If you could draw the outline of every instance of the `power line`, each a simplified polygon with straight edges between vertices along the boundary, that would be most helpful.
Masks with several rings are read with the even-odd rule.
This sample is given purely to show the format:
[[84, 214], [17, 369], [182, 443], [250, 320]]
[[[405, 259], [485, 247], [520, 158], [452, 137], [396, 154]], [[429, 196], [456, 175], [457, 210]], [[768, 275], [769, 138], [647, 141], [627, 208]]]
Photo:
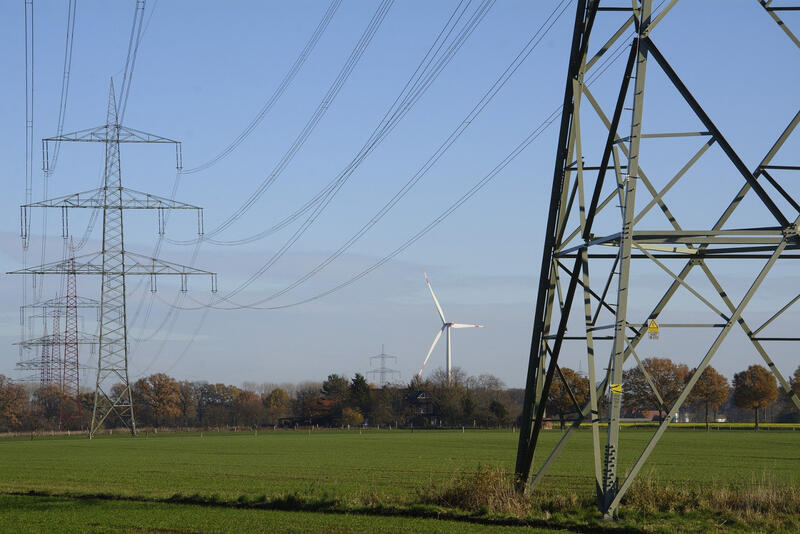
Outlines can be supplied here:
[[[65, 43], [63, 67], [61, 89], [60, 93], [59, 108], [56, 136], [60, 136], [63, 132], [67, 104], [69, 89], [71, 67], [74, 38], [76, 15], [76, 0], [69, 0], [68, 5]], [[52, 157], [46, 166], [48, 172], [52, 174], [55, 170], [61, 145], [60, 141], [54, 144]]]
[[214, 229], [206, 232], [207, 236], [212, 237], [223, 231], [245, 214], [276, 180], [303, 145], [318, 124], [325, 115], [374, 37], [395, 0], [382, 0], [353, 50], [325, 95], [315, 110], [293, 142], [270, 173], [242, 205]]
[[[264, 298], [247, 305], [234, 305], [238, 307], [253, 307], [278, 297], [297, 287], [318, 273], [347, 250], [385, 216], [430, 170], [481, 113], [548, 33], [569, 5], [570, 0], [562, 0], [513, 60], [467, 115], [418, 170], [388, 202], [365, 224], [338, 249], [320, 264], [287, 287]], [[245, 282], [218, 300], [230, 302], [228, 299], [242, 291], [264, 273], [275, 261], [275, 255]], [[286, 243], [277, 254], [282, 255], [310, 224], [310, 222], [292, 236], [292, 241]], [[308, 220], [312, 222], [324, 208], [325, 204], [316, 209]]]
[[209, 168], [223, 159], [238, 147], [253, 131], [261, 122], [266, 115], [280, 98], [298, 73], [308, 58], [326, 29], [340, 5], [342, 0], [332, 0], [308, 41], [286, 73], [278, 86], [256, 115], [242, 132], [226, 147], [214, 157], [194, 167], [183, 170], [183, 174], [190, 174], [199, 172]]
[[[278, 310], [302, 305], [327, 296], [354, 283], [380, 267], [404, 251], [436, 227], [498, 175], [501, 171], [517, 157], [551, 125], [561, 112], [561, 106], [559, 106], [535, 128], [499, 163], [488, 173], [477, 182], [464, 194], [425, 226], [395, 249], [365, 269], [343, 282], [325, 291], [308, 298], [284, 305], [265, 307], [251, 305], [243, 306], [232, 303], [235, 307], [229, 308], [216, 307], [214, 302], [204, 304], [191, 297], [189, 299], [200, 305], [195, 307], [186, 307], [182, 309], [199, 309], [212, 306], [216, 309], [257, 309]], [[593, 73], [586, 81], [587, 85], [591, 85], [604, 74], [609, 67], [625, 52], [630, 43], [623, 40], [601, 63]]]
[[119, 122], [123, 123], [133, 75], [134, 68], [142, 33], [143, 20], [145, 8], [146, 0], [137, 0], [131, 31], [122, 84], [120, 89], [119, 106]]
[[[495, 0], [484, 0], [460, 30], [453, 40], [448, 40], [466, 13], [472, 0], [462, 1], [458, 4], [395, 100], [359, 152], [345, 169], [331, 182], [299, 211], [283, 220], [270, 230], [277, 229], [286, 225], [313, 207], [328, 195], [332, 187], [348, 177], [378, 143], [390, 132], [412, 107], [457, 52], [493, 4]], [[209, 241], [209, 237], [205, 236], [196, 241], [195, 257], [202, 242]], [[446, 46], [446, 51], [444, 55], [439, 54]], [[262, 238], [266, 232], [262, 232], [257, 238]], [[185, 245], [191, 242], [177, 242]], [[175, 308], [177, 300], [171, 306]], [[154, 362], [155, 356], [148, 368]]]
[[[422, 96], [456, 54], [467, 39], [486, 15], [496, 0], [484, 0], [460, 30], [456, 37], [449, 43], [443, 55], [438, 55], [467, 11], [471, 0], [466, 3], [462, 0], [457, 6], [431, 46], [402, 90], [359, 151], [340, 173], [311, 199], [297, 210], [269, 228], [253, 235], [235, 240], [216, 240], [207, 236], [203, 236], [203, 241], [216, 245], [235, 246], [251, 243], [267, 237], [284, 228], [323, 202], [327, 205], [336, 193], [374, 149], [388, 136]], [[175, 244], [189, 244], [193, 241], [169, 241]]]

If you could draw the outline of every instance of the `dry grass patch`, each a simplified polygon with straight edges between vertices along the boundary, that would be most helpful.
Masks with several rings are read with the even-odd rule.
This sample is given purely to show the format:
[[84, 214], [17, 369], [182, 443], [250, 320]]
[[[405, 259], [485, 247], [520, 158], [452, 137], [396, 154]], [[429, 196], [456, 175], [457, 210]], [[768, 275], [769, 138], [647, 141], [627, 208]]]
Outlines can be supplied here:
[[512, 475], [506, 473], [504, 469], [485, 466], [479, 466], [475, 472], [459, 474], [451, 480], [440, 485], [434, 485], [418, 490], [418, 499], [420, 503], [458, 509], [481, 514], [511, 515], [517, 517], [524, 517], [531, 511], [531, 504], [529, 500], [515, 491]]

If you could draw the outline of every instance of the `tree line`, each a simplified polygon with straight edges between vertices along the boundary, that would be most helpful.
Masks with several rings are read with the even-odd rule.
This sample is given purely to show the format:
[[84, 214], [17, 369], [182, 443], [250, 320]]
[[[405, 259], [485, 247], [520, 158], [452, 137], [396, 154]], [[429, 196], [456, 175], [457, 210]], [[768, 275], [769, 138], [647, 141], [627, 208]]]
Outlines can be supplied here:
[[[686, 399], [679, 414], [693, 421], [706, 422], [706, 429], [711, 421], [716, 421], [720, 410], [726, 414], [727, 421], [747, 421], [751, 415], [756, 429], [762, 416], [769, 408], [776, 407], [772, 418], [786, 422], [798, 421], [797, 411], [787, 392], [781, 392], [774, 374], [761, 365], [751, 365], [747, 369], [734, 374], [732, 382], [711, 366], [706, 367]], [[624, 416], [631, 418], [643, 418], [662, 421], [686, 387], [687, 383], [696, 370], [667, 358], [646, 358], [623, 372], [622, 397]], [[576, 414], [576, 403], [582, 406], [589, 401], [589, 379], [563, 367], [561, 371], [562, 380], [554, 379], [548, 400], [548, 413], [557, 415], [563, 428], [566, 419]], [[792, 391], [800, 395], [800, 366], [795, 371], [790, 383]], [[607, 417], [607, 398], [599, 398], [600, 418]]]
[[[209, 428], [319, 425], [325, 427], [356, 425], [411, 427], [493, 427], [519, 424], [524, 390], [506, 388], [502, 381], [492, 375], [469, 376], [456, 367], [449, 382], [443, 369], [436, 370], [426, 379], [414, 378], [408, 383], [376, 387], [358, 373], [351, 378], [331, 373], [324, 381], [282, 385], [245, 383], [240, 387], [219, 383], [179, 380], [160, 372], [140, 379], [132, 385], [134, 411], [138, 427], [180, 427]], [[729, 421], [754, 421], [756, 428], [770, 408], [772, 420], [797, 421], [798, 415], [787, 394], [779, 391], [774, 375], [761, 365], [753, 365], [734, 375], [732, 382], [709, 366], [699, 378], [680, 413], [694, 421], [713, 421], [723, 412]], [[93, 393], [83, 392], [76, 398], [67, 397], [56, 387], [25, 388], [0, 374], [0, 432], [40, 430], [75, 430], [88, 428], [94, 400]], [[623, 372], [623, 406], [626, 417], [662, 419], [681, 393], [694, 370], [666, 358], [647, 358]], [[576, 404], [582, 406], [589, 401], [589, 379], [574, 370], [563, 367], [553, 381], [547, 401], [547, 416], [562, 427], [577, 417]], [[791, 388], [800, 395], [800, 370], [799, 366], [791, 380]], [[607, 417], [607, 396], [598, 398], [601, 419]], [[123, 393], [120, 385], [112, 388], [112, 396]], [[105, 424], [111, 429], [117, 422], [109, 419]]]
[[[327, 427], [365, 424], [402, 427], [457, 426], [494, 426], [511, 424], [521, 410], [521, 390], [507, 390], [501, 380], [491, 375], [469, 376], [459, 369], [454, 369], [452, 379], [449, 383], [443, 370], [435, 371], [428, 380], [415, 378], [407, 384], [376, 387], [358, 372], [351, 378], [331, 373], [324, 381], [279, 385], [246, 383], [241, 387], [219, 383], [181, 381], [162, 373], [156, 373], [132, 383], [133, 408], [137, 427], [181, 427], [210, 428], [315, 425]], [[82, 392], [77, 399], [68, 397], [54, 387], [27, 388], [0, 375], [0, 431], [59, 430], [79, 430], [88, 427], [94, 400], [93, 392]], [[112, 387], [111, 397], [122, 394], [122, 385]], [[118, 423], [111, 418], [103, 424], [111, 429]]]

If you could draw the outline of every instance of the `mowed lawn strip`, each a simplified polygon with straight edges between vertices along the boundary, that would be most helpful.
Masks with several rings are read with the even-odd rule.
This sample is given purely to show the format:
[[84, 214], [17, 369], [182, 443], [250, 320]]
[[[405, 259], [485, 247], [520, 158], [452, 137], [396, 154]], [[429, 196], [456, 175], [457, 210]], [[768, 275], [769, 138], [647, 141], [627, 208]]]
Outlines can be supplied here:
[[[411, 502], [419, 488], [447, 483], [457, 474], [473, 471], [480, 465], [497, 466], [513, 473], [518, 434], [507, 431], [383, 431], [307, 430], [228, 433], [151, 434], [147, 437], [106, 436], [90, 441], [84, 438], [17, 440], [0, 440], [0, 492], [48, 491], [53, 493], [104, 494], [164, 498], [177, 494], [215, 495], [225, 499], [293, 494], [309, 497], [321, 496], [361, 502], [370, 499], [388, 503]], [[659, 480], [689, 483], [696, 486], [757, 484], [767, 478], [773, 482], [800, 486], [800, 431], [732, 431], [668, 430], [650, 458], [642, 474]], [[590, 430], [578, 430], [543, 483], [543, 489], [562, 490], [588, 496], [595, 490]], [[619, 473], [624, 474], [652, 436], [651, 430], [627, 429], [622, 432]], [[543, 432], [535, 464], [540, 465], [561, 434], [556, 430]]]

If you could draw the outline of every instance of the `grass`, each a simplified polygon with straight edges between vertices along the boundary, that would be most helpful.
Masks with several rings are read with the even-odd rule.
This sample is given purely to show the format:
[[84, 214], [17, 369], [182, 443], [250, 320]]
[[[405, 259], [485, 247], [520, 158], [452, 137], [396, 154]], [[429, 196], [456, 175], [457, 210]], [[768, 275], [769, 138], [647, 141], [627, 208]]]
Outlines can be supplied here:
[[248, 534], [256, 532], [285, 533], [386, 533], [433, 532], [445, 534], [500, 533], [541, 533], [549, 530], [522, 527], [492, 526], [455, 521], [407, 517], [333, 514], [268, 510], [238, 509], [226, 507], [206, 507], [195, 505], [68, 498], [0, 495], [1, 531], [22, 534], [39, 534], [43, 532], [56, 532], [69, 534], [150, 532], [177, 534], [202, 533], [235, 533]]
[[[579, 430], [530, 502], [517, 502], [509, 487], [518, 435], [509, 431], [333, 431], [262, 431], [255, 433], [151, 434], [147, 437], [104, 436], [90, 442], [84, 438], [47, 438], [0, 440], [0, 494], [22, 494], [33, 491], [42, 496], [18, 495], [12, 498], [76, 501], [94, 497], [94, 505], [76, 503], [75, 518], [91, 513], [100, 516], [104, 506], [119, 507], [202, 507], [223, 519], [230, 514], [280, 516], [279, 510], [305, 510], [295, 518], [301, 525], [324, 512], [347, 529], [353, 512], [366, 526], [373, 517], [407, 516], [395, 520], [408, 522], [412, 516], [441, 517], [462, 521], [532, 525], [538, 527], [593, 531], [606, 528], [592, 509], [594, 489], [590, 431]], [[665, 434], [621, 510], [620, 523], [612, 526], [648, 531], [739, 529], [800, 530], [797, 514], [800, 483], [800, 432], [708, 432], [676, 429]], [[625, 429], [619, 470], [624, 475], [653, 432], [649, 430]], [[542, 432], [543, 449], [549, 451], [560, 435], [556, 430]], [[237, 531], [209, 526], [207, 531]], [[25, 506], [17, 513], [24, 524]], [[433, 531], [430, 525], [419, 531]], [[118, 515], [109, 512], [109, 521]]]

